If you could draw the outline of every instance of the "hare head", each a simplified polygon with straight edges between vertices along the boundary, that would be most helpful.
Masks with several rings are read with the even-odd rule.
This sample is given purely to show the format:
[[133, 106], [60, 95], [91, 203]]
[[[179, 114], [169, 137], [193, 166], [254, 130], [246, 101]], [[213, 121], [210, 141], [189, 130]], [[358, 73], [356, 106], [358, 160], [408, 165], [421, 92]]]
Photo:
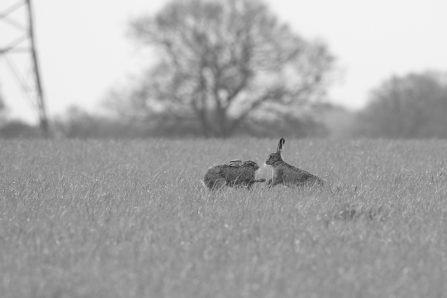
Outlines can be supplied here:
[[256, 162], [249, 160], [245, 161], [242, 164], [242, 166], [248, 167], [252, 167], [255, 171], [259, 169], [260, 168], [258, 164]]
[[271, 153], [265, 163], [265, 164], [270, 165], [272, 165], [277, 162], [282, 160], [281, 154], [283, 146], [285, 142], [285, 139], [283, 138], [282, 137], [279, 141], [277, 149], [277, 152], [273, 153]]

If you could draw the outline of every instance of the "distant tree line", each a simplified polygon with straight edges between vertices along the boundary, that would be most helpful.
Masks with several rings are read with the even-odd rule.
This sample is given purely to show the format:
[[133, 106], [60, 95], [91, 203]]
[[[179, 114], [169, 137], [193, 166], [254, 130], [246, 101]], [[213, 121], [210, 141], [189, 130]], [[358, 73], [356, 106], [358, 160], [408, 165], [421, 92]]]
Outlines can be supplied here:
[[[260, 118], [251, 120], [248, 124], [241, 125], [233, 135], [264, 137], [288, 136], [293, 137], [317, 137], [350, 138], [364, 137], [375, 138], [447, 138], [447, 79], [447, 74], [431, 72], [424, 72], [391, 77], [371, 92], [369, 103], [362, 109], [357, 111], [350, 111], [342, 107], [327, 103], [320, 103], [308, 108], [294, 117], [284, 113], [281, 118]], [[132, 117], [101, 116], [90, 114], [78, 108], [71, 108], [64, 114], [51, 121], [55, 137], [78, 138], [114, 138], [183, 137], [202, 137], [200, 127], [194, 122], [178, 124], [168, 115], [161, 113], [147, 121], [131, 121]], [[17, 120], [6, 120], [3, 116], [0, 125], [0, 137], [6, 138], [17, 137], [40, 137], [38, 128]]]

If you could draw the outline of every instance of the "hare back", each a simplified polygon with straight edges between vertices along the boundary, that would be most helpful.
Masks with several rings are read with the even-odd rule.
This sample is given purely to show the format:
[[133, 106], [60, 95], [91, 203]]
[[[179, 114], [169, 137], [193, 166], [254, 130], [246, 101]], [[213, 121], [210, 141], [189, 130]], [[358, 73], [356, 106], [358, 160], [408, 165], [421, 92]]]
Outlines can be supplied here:
[[232, 167], [224, 165], [221, 169], [221, 172], [223, 176], [227, 181], [228, 182], [233, 182], [238, 183], [239, 180], [242, 184], [245, 181], [249, 181], [254, 180], [255, 176], [255, 171], [253, 168], [249, 167]]
[[223, 165], [216, 165], [208, 168], [204, 176], [203, 183], [210, 189], [220, 188], [223, 185], [233, 186], [246, 185], [250, 185], [254, 183], [255, 177], [255, 169], [252, 167], [237, 166], [225, 164]]
[[299, 186], [308, 185], [323, 185], [323, 181], [318, 177], [304, 170], [297, 168], [286, 163], [285, 163], [274, 169], [273, 180], [283, 184], [290, 185], [295, 185]]

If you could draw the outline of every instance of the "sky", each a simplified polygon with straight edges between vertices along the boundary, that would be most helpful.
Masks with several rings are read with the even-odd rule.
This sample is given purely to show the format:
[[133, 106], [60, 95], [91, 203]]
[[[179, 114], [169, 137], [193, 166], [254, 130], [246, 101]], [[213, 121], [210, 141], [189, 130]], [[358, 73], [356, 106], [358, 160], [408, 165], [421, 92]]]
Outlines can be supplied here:
[[[328, 90], [328, 98], [333, 102], [354, 109], [363, 107], [368, 100], [369, 92], [394, 75], [404, 75], [410, 72], [439, 71], [447, 72], [447, 40], [446, 36], [447, 20], [447, 1], [443, 0], [314, 0], [310, 1], [294, 0], [264, 0], [273, 12], [284, 22], [288, 23], [295, 32], [306, 39], [324, 41], [337, 60], [337, 78]], [[33, 0], [37, 48], [48, 112], [50, 116], [61, 115], [70, 106], [78, 106], [91, 112], [98, 111], [110, 90], [118, 86], [125, 86], [148, 65], [148, 58], [137, 44], [128, 36], [129, 20], [143, 14], [155, 14], [169, 0]], [[13, 79], [5, 62], [0, 61], [0, 89], [12, 117], [18, 117], [31, 122], [36, 119], [35, 112]], [[26, 78], [30, 73], [23, 54], [9, 55], [19, 69], [23, 70]], [[0, 48], [11, 39], [14, 33], [11, 29], [4, 30], [8, 25], [0, 21]], [[1, 0], [0, 12], [15, 3], [20, 0]], [[19, 10], [13, 17], [19, 22], [22, 16]]]

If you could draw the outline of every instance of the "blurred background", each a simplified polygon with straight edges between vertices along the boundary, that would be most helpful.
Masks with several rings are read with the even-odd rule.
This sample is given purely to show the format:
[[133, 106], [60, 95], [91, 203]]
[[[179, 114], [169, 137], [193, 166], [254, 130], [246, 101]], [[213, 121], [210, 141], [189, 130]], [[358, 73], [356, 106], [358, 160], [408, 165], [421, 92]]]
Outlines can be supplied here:
[[360, 137], [395, 138], [447, 138], [447, 41], [445, 37], [447, 2], [443, 0], [385, 0], [369, 1], [339, 0], [292, 1], [284, 0], [94, 0], [61, 1], [53, 0], [1, 0], [0, 5], [0, 138], [27, 137], [82, 138], [215, 137], [224, 138], [234, 136], [356, 138]]

